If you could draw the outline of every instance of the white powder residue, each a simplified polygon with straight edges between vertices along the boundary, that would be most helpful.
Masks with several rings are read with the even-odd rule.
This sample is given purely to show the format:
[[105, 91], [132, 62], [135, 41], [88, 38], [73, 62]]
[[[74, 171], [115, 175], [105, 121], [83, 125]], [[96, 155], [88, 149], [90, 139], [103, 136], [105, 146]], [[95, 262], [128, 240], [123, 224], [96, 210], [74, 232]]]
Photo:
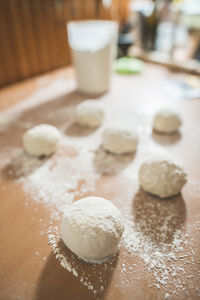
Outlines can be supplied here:
[[[178, 295], [181, 293], [188, 295], [189, 291], [184, 287], [186, 280], [191, 280], [191, 286], [194, 279], [187, 272], [187, 264], [192, 265], [195, 270], [194, 255], [192, 252], [192, 243], [183, 226], [185, 215], [185, 209], [183, 200], [179, 197], [170, 202], [163, 202], [140, 191], [135, 195], [134, 202], [134, 215], [130, 214], [130, 207], [125, 204], [121, 211], [125, 221], [125, 230], [121, 245], [128, 250], [130, 257], [137, 257], [143, 262], [145, 273], [140, 275], [137, 274], [137, 264], [129, 264], [127, 261], [121, 264], [121, 274], [126, 277], [121, 282], [122, 288], [126, 285], [131, 284], [133, 276], [137, 280], [149, 273], [152, 274], [154, 279], [150, 286], [159, 290], [164, 289], [166, 292], [164, 297], [169, 300], [172, 294]], [[99, 172], [103, 171], [106, 165], [110, 173], [117, 171], [113, 166], [116, 158], [100, 149], [96, 152], [80, 151], [77, 157], [69, 157], [65, 156], [45, 161], [41, 165], [28, 175], [20, 179], [23, 183], [25, 191], [30, 194], [35, 201], [44, 203], [52, 208], [51, 219], [53, 221], [58, 220], [60, 223], [60, 218], [67, 205], [71, 204], [76, 197], [80, 198], [86, 194], [95, 191], [95, 181], [100, 175], [91, 174], [91, 170], [87, 170], [87, 165], [90, 165], [92, 160], [96, 162], [95, 168], [99, 168]], [[62, 266], [75, 276], [79, 278], [80, 282], [95, 294], [101, 293], [106, 286], [106, 282], [103, 269], [102, 275], [99, 274], [98, 265], [94, 264], [90, 267], [90, 274], [86, 275], [82, 269], [77, 264], [77, 258], [72, 254], [66, 254], [60, 241], [60, 234], [56, 226], [50, 226], [48, 234], [48, 239], [54, 253]], [[118, 171], [123, 169], [120, 164], [125, 160], [129, 160], [131, 157], [119, 158]], [[95, 284], [94, 280], [95, 274], [98, 274], [101, 287]], [[102, 262], [103, 268], [108, 268], [109, 261], [107, 262]], [[24, 170], [29, 169], [28, 164], [24, 163]], [[198, 287], [194, 283], [194, 288], [199, 292]], [[187, 248], [187, 254], [183, 254], [183, 250]], [[167, 293], [169, 286], [173, 292]], [[128, 173], [125, 172], [126, 178]], [[68, 174], [75, 174], [74, 176]], [[197, 277], [198, 273], [196, 269]]]
[[[112, 257], [109, 261], [104, 262], [100, 265], [101, 264], [88, 264], [89, 272], [84, 270], [84, 268], [82, 268], [82, 264], [87, 264], [81, 261], [81, 265], [77, 264], [77, 257], [72, 253], [66, 253], [66, 249], [63, 246], [63, 244], [60, 239], [60, 233], [56, 230], [54, 226], [51, 226], [49, 230], [48, 237], [48, 242], [52, 248], [52, 252], [55, 254], [56, 258], [60, 263], [62, 267], [63, 267], [74, 275], [74, 276], [79, 278], [80, 282], [90, 290], [92, 291], [94, 295], [102, 293], [109, 279], [106, 275], [113, 270], [112, 264], [116, 259], [116, 257]], [[94, 281], [94, 278], [98, 275], [98, 281]]]
[[118, 173], [124, 169], [132, 162], [134, 157], [134, 153], [122, 155], [115, 155], [106, 151], [101, 147], [95, 151], [94, 158], [93, 160], [96, 171], [101, 174], [114, 174]]
[[[158, 289], [163, 288], [167, 290], [173, 286], [174, 291], [177, 295], [183, 293], [189, 296], [189, 292], [184, 286], [188, 279], [188, 265], [192, 266], [193, 272], [196, 272], [196, 277], [200, 277], [198, 270], [198, 265], [200, 262], [195, 255], [193, 248], [193, 242], [195, 243], [198, 240], [192, 240], [185, 231], [194, 228], [198, 233], [200, 224], [196, 223], [187, 228], [184, 229], [185, 211], [184, 203], [181, 196], [176, 197], [168, 200], [162, 201], [153, 197], [146, 195], [141, 190], [135, 195], [134, 202], [134, 215], [127, 214], [127, 208], [123, 209], [123, 215], [126, 215], [125, 224], [125, 231], [123, 237], [122, 244], [128, 249], [130, 256], [134, 256], [138, 257], [142, 260], [146, 270], [153, 274], [154, 278], [153, 286]], [[196, 288], [194, 277], [189, 276], [192, 289]]]
[[170, 294], [168, 293], [165, 294], [165, 299], [170, 299]]
[[[47, 204], [54, 205], [62, 209], [66, 204], [70, 204], [72, 201], [72, 195], [66, 191], [72, 188], [76, 188], [77, 182], [77, 178], [73, 177], [66, 178], [66, 176], [62, 176], [62, 169], [60, 169], [60, 172], [51, 172], [52, 161], [47, 161], [46, 163], [34, 172], [29, 175], [26, 179], [26, 181], [24, 185], [25, 191], [31, 193], [34, 200], [43, 202]], [[64, 165], [66, 161], [64, 161], [58, 163]], [[55, 166], [58, 168], [60, 166]]]
[[[137, 177], [138, 161], [133, 165], [128, 166], [135, 158], [130, 155], [116, 157], [100, 148], [95, 152], [84, 147], [84, 139], [73, 138], [73, 145], [78, 154], [73, 156], [67, 156], [64, 152], [47, 159], [40, 159], [28, 156], [19, 148], [7, 151], [12, 158], [9, 162], [5, 153], [1, 153], [0, 161], [4, 161], [4, 166], [1, 175], [11, 179], [18, 179], [23, 185], [24, 190], [34, 201], [43, 203], [51, 209], [50, 222], [48, 237], [53, 252], [61, 265], [79, 279], [81, 283], [96, 295], [101, 295], [106, 288], [109, 276], [114, 269], [115, 256], [101, 265], [94, 264], [88, 266], [89, 272], [85, 272], [83, 266], [72, 253], [67, 253], [60, 238], [59, 228], [52, 224], [58, 224], [64, 209], [74, 201], [88, 195], [96, 194], [96, 182], [100, 177], [102, 173], [115, 174], [120, 172], [123, 178], [130, 178], [135, 190], [138, 185]], [[140, 280], [149, 274], [153, 275], [153, 280], [148, 286], [163, 292], [160, 299], [170, 299], [174, 295], [187, 297], [192, 292], [200, 297], [200, 290], [196, 280], [200, 275], [198, 269], [199, 260], [192, 247], [196, 241], [190, 234], [190, 230], [198, 233], [200, 224], [193, 224], [191, 228], [185, 227], [186, 209], [184, 200], [179, 196], [175, 197], [170, 200], [163, 201], [139, 191], [135, 193], [130, 187], [129, 197], [130, 201], [125, 201], [123, 206], [119, 207], [125, 221], [125, 230], [121, 244], [121, 253], [120, 274], [122, 281], [118, 283], [122, 289], [132, 284], [133, 280]], [[192, 182], [193, 193], [198, 194], [197, 182]], [[137, 271], [137, 261], [142, 262], [141, 275]], [[130, 254], [123, 262], [123, 247]], [[69, 146], [68, 139], [65, 139], [61, 147]], [[89, 137], [87, 147], [95, 147]], [[40, 234], [46, 234], [46, 230], [42, 230]], [[185, 286], [189, 279], [189, 288]], [[40, 218], [41, 226], [45, 225]], [[96, 174], [91, 168], [92, 163]], [[95, 278], [99, 279], [97, 285]], [[39, 255], [37, 250], [34, 255]], [[133, 263], [134, 258], [138, 259]], [[121, 200], [116, 199], [116, 203]]]
[[0, 154], [0, 167], [2, 168], [1, 173], [1, 177], [5, 178], [6, 179], [17, 179], [21, 177], [26, 176], [42, 165], [46, 160], [47, 159], [39, 159], [35, 157], [31, 156], [29, 156], [20, 148], [15, 148], [7, 147]]
[[[84, 160], [78, 156], [73, 158], [69, 157], [61, 157], [58, 159], [44, 161], [42, 165], [27, 176], [20, 179], [21, 182], [23, 182], [24, 189], [26, 193], [31, 194], [33, 200], [44, 203], [50, 207], [48, 208], [52, 208], [52, 219], [58, 219], [63, 212], [67, 205], [71, 204], [75, 196], [78, 195], [80, 199], [82, 194], [94, 190], [95, 180], [100, 176], [92, 174], [88, 174], [87, 167], [87, 163], [91, 156], [91, 153], [83, 152]], [[71, 171], [66, 173], [66, 170]], [[25, 169], [28, 167], [26, 165]], [[71, 175], [73, 173], [76, 175]]]
[[[180, 245], [183, 241], [184, 236], [181, 231], [177, 231], [174, 238], [172, 244], [163, 244], [159, 247], [146, 237], [142, 233], [137, 231], [137, 229], [133, 227], [134, 223], [127, 222], [126, 224], [124, 237], [122, 242], [129, 251], [130, 255], [136, 255], [140, 257], [145, 265], [147, 270], [152, 273], [153, 273], [154, 277], [154, 281], [153, 285], [159, 288], [162, 286], [168, 286], [170, 283], [172, 274], [174, 270], [174, 261], [178, 259], [177, 253], [183, 249]], [[177, 288], [182, 288], [178, 284]]]
[[[139, 94], [147, 103], [141, 106], [136, 98], [134, 105], [130, 100], [123, 101], [125, 95], [123, 91], [131, 85], [121, 82], [125, 87], [118, 89], [118, 84], [121, 79], [115, 79], [115, 86], [110, 95], [103, 96], [101, 100], [107, 107], [107, 116], [103, 125], [94, 131], [73, 126], [73, 116], [75, 105], [85, 98], [74, 93], [75, 79], [68, 77], [63, 79], [57, 78], [44, 85], [43, 79], [39, 79], [36, 90], [28, 98], [0, 114], [0, 126], [1, 140], [0, 159], [1, 177], [6, 180], [18, 180], [22, 185], [27, 196], [37, 203], [43, 203], [51, 211], [49, 224], [38, 218], [41, 228], [40, 235], [48, 235], [48, 241], [56, 258], [64, 268], [73, 274], [85, 286], [101, 299], [107, 289], [107, 285], [116, 285], [122, 296], [127, 286], [129, 290], [138, 285], [146, 283], [158, 299], [200, 299], [199, 242], [200, 223], [196, 222], [198, 214], [195, 210], [195, 202], [200, 200], [200, 188], [197, 173], [191, 174], [198, 162], [199, 148], [198, 140], [200, 135], [199, 121], [196, 117], [189, 122], [187, 116], [179, 133], [169, 138], [152, 132], [152, 124], [153, 114], [162, 102], [148, 101], [149, 95], [146, 89], [141, 89], [141, 85], [136, 82], [131, 83], [135, 94]], [[104, 191], [120, 210], [125, 221], [125, 231], [121, 242], [119, 255], [101, 264], [88, 264], [80, 260], [70, 251], [65, 247], [61, 239], [59, 226], [64, 209], [74, 201], [87, 195], [103, 196]], [[142, 160], [158, 155], [180, 160], [184, 165], [188, 173], [188, 184], [184, 192], [185, 200], [180, 195], [163, 201], [152, 196], [136, 191], [138, 187], [138, 170]], [[53, 156], [45, 159], [40, 159], [28, 156], [19, 147], [20, 143], [19, 139], [23, 131], [42, 120], [56, 126], [63, 132], [63, 139], [56, 152]], [[107, 153], [100, 146], [102, 129], [108, 124], [120, 120], [130, 121], [138, 131], [139, 143], [136, 153], [130, 155], [118, 156]], [[112, 193], [113, 186], [111, 180], [125, 178], [130, 182], [130, 186], [120, 186], [121, 180], [117, 181], [121, 194], [117, 196], [118, 188]], [[188, 115], [188, 107], [183, 103], [179, 109]], [[69, 155], [68, 146], [75, 148], [77, 155]], [[41, 252], [37, 249], [33, 249], [35, 256], [40, 260]], [[47, 106], [47, 112], [40, 108], [42, 104]], [[193, 200], [194, 207], [187, 202]], [[38, 212], [39, 208], [35, 207], [33, 211]], [[45, 265], [46, 255], [42, 259]], [[2, 191], [6, 188], [2, 183]], [[151, 81], [146, 85], [153, 85]], [[98, 189], [97, 180], [100, 185]]]

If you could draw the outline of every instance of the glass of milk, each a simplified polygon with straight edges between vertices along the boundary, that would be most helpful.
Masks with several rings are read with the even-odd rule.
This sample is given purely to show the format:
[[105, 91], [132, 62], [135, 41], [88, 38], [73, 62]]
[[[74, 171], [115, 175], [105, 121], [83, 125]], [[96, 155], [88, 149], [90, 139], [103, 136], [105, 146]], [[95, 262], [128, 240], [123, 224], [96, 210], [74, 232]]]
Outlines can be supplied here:
[[112, 64], [116, 54], [116, 47], [118, 30], [118, 26], [117, 22], [111, 21], [91, 21], [73, 21], [68, 23], [67, 26], [69, 43], [72, 51], [73, 62], [74, 62], [78, 91], [84, 94], [91, 95], [99, 95], [109, 90]]

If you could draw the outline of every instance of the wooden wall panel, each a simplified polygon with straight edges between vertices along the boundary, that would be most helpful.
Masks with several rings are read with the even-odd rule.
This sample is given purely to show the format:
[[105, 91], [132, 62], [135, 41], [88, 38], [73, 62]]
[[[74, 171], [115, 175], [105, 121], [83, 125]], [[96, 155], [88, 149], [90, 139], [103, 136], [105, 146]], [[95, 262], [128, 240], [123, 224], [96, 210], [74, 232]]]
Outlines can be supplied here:
[[9, 24], [9, 19], [10, 19], [8, 14], [9, 12], [6, 6], [5, 5], [5, 1], [1, 1], [0, 4], [1, 8], [0, 9], [0, 51], [1, 55], [0, 60], [0, 69], [1, 69], [0, 73], [2, 73], [2, 77], [0, 83], [0, 85], [8, 84], [17, 80], [19, 80], [19, 78], [15, 61], [16, 61], [15, 55], [15, 50], [12, 46], [12, 42], [11, 27]]
[[67, 41], [66, 24], [69, 20], [90, 19], [118, 19], [119, 21], [124, 18], [124, 13], [128, 4], [128, 0], [111, 0], [108, 7], [104, 5], [103, 0], [0, 0], [0, 87], [62, 66], [70, 63], [70, 53]]
[[21, 22], [23, 30], [23, 35], [24, 39], [26, 42], [26, 48], [27, 56], [29, 64], [30, 72], [32, 74], [36, 74], [38, 71], [40, 67], [39, 55], [38, 50], [36, 33], [34, 28], [33, 23], [31, 8], [29, 1], [19, 0], [19, 10]]

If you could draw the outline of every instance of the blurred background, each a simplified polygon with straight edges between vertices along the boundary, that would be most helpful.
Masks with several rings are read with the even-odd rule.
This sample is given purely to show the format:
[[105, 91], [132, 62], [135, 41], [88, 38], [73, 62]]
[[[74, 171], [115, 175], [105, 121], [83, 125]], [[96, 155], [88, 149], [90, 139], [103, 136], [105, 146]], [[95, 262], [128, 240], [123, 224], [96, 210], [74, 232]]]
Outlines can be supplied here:
[[126, 55], [137, 57], [145, 61], [147, 61], [195, 74], [200, 74], [200, 0], [97, 0], [0, 0], [0, 59], [1, 63], [0, 72], [0, 87], [5, 86], [30, 77], [67, 65], [71, 64], [71, 56], [68, 44], [66, 25], [68, 21], [75, 20], [96, 19], [117, 20], [119, 24], [118, 53], [118, 57], [128, 56]]

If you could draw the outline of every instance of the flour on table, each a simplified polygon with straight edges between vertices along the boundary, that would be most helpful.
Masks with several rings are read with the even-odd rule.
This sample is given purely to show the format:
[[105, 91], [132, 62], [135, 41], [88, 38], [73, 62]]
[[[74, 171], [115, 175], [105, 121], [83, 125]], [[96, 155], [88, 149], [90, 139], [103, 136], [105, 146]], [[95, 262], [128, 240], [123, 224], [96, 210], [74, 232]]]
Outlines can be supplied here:
[[[181, 198], [170, 202], [165, 202], [171, 205], [164, 207], [162, 202], [150, 196], [147, 200], [143, 201], [143, 196], [139, 194], [134, 200], [136, 206], [134, 210], [136, 213], [134, 217], [130, 214], [131, 209], [126, 202], [121, 212], [125, 220], [125, 228], [120, 247], [124, 247], [132, 258], [135, 257], [144, 264], [144, 273], [137, 274], [137, 264], [126, 262], [121, 267], [122, 279], [124, 275], [126, 277], [119, 283], [122, 290], [134, 280], [139, 280], [149, 273], [153, 275], [153, 279], [152, 288], [160, 290], [161, 288], [169, 294], [169, 299], [175, 294], [177, 295], [182, 294], [186, 296], [191, 292], [184, 288], [184, 283], [188, 280], [187, 265], [192, 265], [198, 277], [198, 267], [195, 255], [192, 249], [192, 241], [187, 234], [187, 230], [182, 227], [177, 227], [177, 219], [181, 225], [181, 218], [184, 217], [184, 207]], [[91, 174], [87, 169], [87, 165], [94, 159], [95, 153], [84, 150], [79, 151], [79, 156], [73, 158], [65, 156], [45, 161], [41, 166], [28, 175], [20, 179], [24, 186], [26, 193], [31, 195], [34, 201], [41, 202], [48, 206], [51, 210], [51, 217], [52, 223], [55, 221], [60, 223], [63, 211], [73, 202], [74, 198], [78, 196], [79, 199], [87, 193], [92, 194], [95, 190], [95, 182], [100, 175]], [[106, 262], [102, 264], [101, 272], [99, 272], [99, 266], [95, 264], [91, 266], [90, 273], [86, 275], [81, 267], [77, 266], [77, 258], [71, 253], [66, 255], [65, 251], [60, 244], [60, 230], [56, 226], [50, 225], [48, 233], [49, 243], [54, 253], [62, 266], [74, 275], [79, 278], [80, 282], [83, 284], [96, 295], [100, 295], [106, 285], [105, 276], [104, 274], [113, 268], [112, 264], [116, 257], [113, 257], [110, 262]], [[196, 294], [200, 293], [199, 287], [195, 285], [194, 278], [190, 278], [192, 287], [196, 289]], [[158, 218], [155, 212], [155, 208], [162, 213], [159, 219], [162, 224], [156, 223]], [[73, 176], [68, 175], [66, 168], [70, 169], [71, 174], [75, 169], [80, 171]], [[134, 178], [134, 184], [138, 184], [137, 177], [132, 170], [130, 177]], [[94, 282], [95, 274], [98, 274], [99, 280], [98, 284]], [[148, 211], [148, 219], [142, 212], [144, 208]], [[187, 249], [186, 254], [183, 255], [183, 249]], [[79, 148], [77, 140], [75, 140], [76, 147]], [[196, 228], [200, 227], [200, 224], [195, 224]], [[127, 178], [130, 172], [125, 173]]]
[[[185, 298], [192, 292], [200, 298], [200, 290], [197, 280], [199, 276], [199, 261], [193, 246], [199, 238], [197, 235], [200, 229], [200, 222], [185, 227], [184, 222], [186, 215], [186, 208], [184, 208], [184, 202], [180, 197], [164, 202], [150, 196], [144, 201], [141, 191], [135, 194], [136, 189], [139, 185], [137, 177], [138, 166], [137, 159], [131, 166], [124, 170], [132, 161], [133, 157], [128, 155], [124, 158], [119, 156], [118, 166], [114, 169], [113, 164], [115, 160], [111, 154], [101, 153], [97, 155], [95, 151], [100, 143], [100, 139], [93, 141], [94, 137], [73, 137], [63, 140], [59, 147], [72, 146], [77, 150], [78, 155], [73, 157], [65, 155], [55, 154], [49, 159], [32, 158], [24, 154], [21, 148], [5, 148], [0, 154], [0, 163], [4, 171], [1, 176], [11, 176], [13, 172], [28, 196], [26, 200], [42, 203], [51, 210], [50, 221], [45, 228], [41, 220], [41, 234], [48, 234], [49, 243], [60, 264], [75, 276], [83, 284], [96, 295], [101, 295], [107, 285], [106, 276], [114, 270], [115, 257], [99, 266], [95, 264], [89, 266], [89, 272], [85, 273], [81, 264], [77, 263], [77, 257], [71, 253], [67, 253], [60, 242], [60, 228], [56, 226], [61, 223], [61, 217], [63, 212], [73, 201], [81, 198], [88, 194], [93, 195], [96, 191], [96, 181], [101, 177], [102, 171], [108, 167], [110, 174], [119, 172], [118, 177], [130, 178], [134, 187], [134, 194], [130, 189], [130, 201], [124, 201], [124, 205], [120, 210], [125, 220], [125, 231], [120, 246], [120, 271], [121, 281], [117, 283], [122, 291], [134, 281], [139, 283], [142, 278], [148, 278], [149, 274], [153, 277], [151, 284], [152, 289], [158, 290], [160, 294], [160, 299], [170, 299], [174, 296]], [[200, 194], [198, 182], [190, 180], [191, 192], [196, 196]], [[160, 148], [156, 148], [153, 142], [148, 146], [156, 153], [166, 151]], [[99, 172], [95, 173], [88, 166], [95, 160]], [[107, 161], [102, 165], [99, 157], [107, 157]], [[141, 273], [136, 272], [138, 263], [142, 264]], [[188, 267], [193, 269], [194, 278], [188, 271]], [[148, 219], [144, 216], [146, 211], [148, 211]], [[98, 276], [98, 284], [93, 280]], [[184, 286], [189, 279], [189, 287]], [[129, 256], [125, 261], [123, 255]], [[149, 148], [143, 153], [148, 154]], [[157, 216], [156, 211], [161, 212]]]

